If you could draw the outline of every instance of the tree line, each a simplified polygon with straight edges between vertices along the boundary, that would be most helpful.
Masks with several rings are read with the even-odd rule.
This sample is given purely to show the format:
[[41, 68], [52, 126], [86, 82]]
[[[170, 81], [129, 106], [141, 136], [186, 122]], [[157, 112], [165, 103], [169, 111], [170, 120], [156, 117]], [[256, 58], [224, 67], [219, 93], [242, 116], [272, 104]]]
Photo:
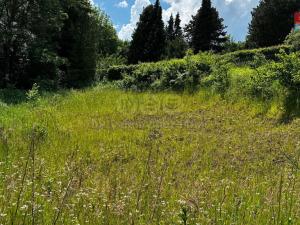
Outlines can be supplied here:
[[[141, 62], [151, 62], [166, 59], [183, 57], [188, 47], [196, 53], [203, 51], [221, 52], [227, 49], [231, 51], [240, 48], [255, 48], [281, 44], [290, 32], [293, 26], [293, 13], [300, 9], [300, 0], [261, 0], [259, 4], [252, 12], [252, 20], [249, 26], [249, 31], [245, 42], [238, 44], [232, 41], [226, 31], [226, 27], [216, 8], [212, 6], [211, 0], [203, 0], [201, 7], [186, 26], [182, 28], [180, 14], [171, 15], [166, 27], [162, 19], [162, 8], [159, 0], [144, 8], [133, 34], [131, 43], [123, 42], [118, 39], [116, 31], [107, 15], [99, 9], [92, 6], [89, 0], [0, 0], [0, 88], [14, 87], [21, 88], [30, 88], [33, 83], [39, 83], [47, 88], [70, 87], [78, 88], [90, 84], [94, 79], [97, 65], [102, 59], [104, 64], [109, 64], [115, 56], [126, 58], [122, 62], [133, 64]], [[107, 60], [103, 60], [106, 56], [113, 56]]]
[[116, 52], [119, 45], [119, 40], [111, 22], [104, 12], [92, 6], [89, 0], [0, 0], [0, 88], [12, 87], [23, 88], [30, 88], [33, 83], [41, 83], [50, 88], [63, 87], [73, 87], [77, 88], [91, 83], [94, 77], [97, 59], [99, 55], [112, 54]]
[[[160, 1], [156, 0], [156, 3], [145, 8], [142, 14], [132, 37], [129, 53], [129, 62], [134, 63], [151, 61], [155, 61], [166, 58], [179, 58], [183, 56], [187, 48], [191, 48], [196, 53], [203, 51], [221, 52], [225, 49], [234, 50], [239, 48], [238, 44], [233, 42], [227, 34], [224, 24], [224, 19], [220, 17], [216, 8], [212, 6], [211, 0], [202, 0], [202, 4], [196, 15], [192, 16], [191, 21], [182, 29], [180, 25], [180, 15], [177, 13], [175, 22], [172, 14], [165, 29], [163, 28]], [[300, 0], [261, 0], [259, 4], [252, 12], [252, 20], [249, 26], [249, 31], [245, 43], [240, 43], [241, 48], [253, 48], [264, 47], [282, 44], [287, 36], [291, 31], [293, 27], [293, 13], [300, 9]]]

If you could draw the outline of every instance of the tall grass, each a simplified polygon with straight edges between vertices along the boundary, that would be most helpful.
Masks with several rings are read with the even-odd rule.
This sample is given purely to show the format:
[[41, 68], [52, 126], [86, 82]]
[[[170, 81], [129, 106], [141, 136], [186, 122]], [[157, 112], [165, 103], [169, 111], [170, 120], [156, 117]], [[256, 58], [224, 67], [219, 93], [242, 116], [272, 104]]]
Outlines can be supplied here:
[[82, 91], [71, 91], [67, 94], [35, 98], [19, 104], [0, 106], [0, 149], [1, 153], [0, 174], [0, 224], [300, 224], [300, 196], [299, 167], [300, 145], [299, 120], [295, 120], [288, 124], [279, 124], [276, 117], [263, 115], [263, 104], [249, 100], [229, 101], [214, 93], [204, 90], [193, 94], [164, 92], [158, 93], [143, 93], [125, 92], [111, 88], [98, 87]]

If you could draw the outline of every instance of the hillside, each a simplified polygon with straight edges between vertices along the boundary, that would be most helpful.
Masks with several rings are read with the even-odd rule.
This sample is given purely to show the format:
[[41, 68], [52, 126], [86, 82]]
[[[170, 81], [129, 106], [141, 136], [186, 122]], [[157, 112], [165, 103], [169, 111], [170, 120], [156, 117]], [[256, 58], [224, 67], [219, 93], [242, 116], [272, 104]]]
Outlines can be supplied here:
[[142, 93], [125, 92], [109, 87], [100, 86], [83, 91], [73, 91], [41, 97], [37, 92], [30, 95], [30, 100], [13, 105], [2, 104], [0, 114], [0, 146], [1, 150], [0, 179], [0, 224], [190, 224], [300, 224], [299, 144], [300, 136], [299, 130], [300, 120], [296, 119], [287, 124], [281, 123], [275, 118], [265, 114], [263, 105], [254, 101], [242, 99], [230, 103], [217, 94], [211, 94], [207, 91], [202, 91], [191, 94], [177, 94], [172, 92]]

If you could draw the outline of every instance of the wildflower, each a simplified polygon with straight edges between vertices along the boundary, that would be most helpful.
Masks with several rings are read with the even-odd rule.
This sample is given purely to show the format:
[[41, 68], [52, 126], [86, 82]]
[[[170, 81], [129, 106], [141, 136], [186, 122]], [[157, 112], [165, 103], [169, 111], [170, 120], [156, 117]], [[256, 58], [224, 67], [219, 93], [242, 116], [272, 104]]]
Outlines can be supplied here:
[[24, 205], [19, 208], [23, 211], [26, 211], [28, 209], [28, 205]]

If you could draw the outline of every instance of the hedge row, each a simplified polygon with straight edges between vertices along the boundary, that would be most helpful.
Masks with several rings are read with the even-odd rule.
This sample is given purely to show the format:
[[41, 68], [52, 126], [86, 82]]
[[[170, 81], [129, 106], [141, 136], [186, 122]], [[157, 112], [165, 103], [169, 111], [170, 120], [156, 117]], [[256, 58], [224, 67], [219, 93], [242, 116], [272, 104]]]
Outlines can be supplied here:
[[263, 48], [258, 49], [242, 50], [230, 53], [224, 54], [222, 58], [237, 65], [244, 64], [253, 61], [255, 56], [259, 54], [264, 55], [267, 60], [278, 60], [277, 56], [276, 55], [280, 53], [283, 49], [286, 53], [289, 53], [291, 49], [290, 46], [284, 45], [280, 45], [282, 46], [278, 46]]
[[116, 66], [112, 66], [107, 69], [99, 70], [97, 76], [98, 76], [98, 80], [102, 80], [105, 79], [109, 81], [122, 80], [123, 78], [123, 74], [130, 74], [140, 66], [138, 65], [120, 65]]
[[[243, 50], [230, 53], [219, 56], [208, 53], [202, 53], [199, 55], [192, 56], [191, 59], [196, 66], [201, 66], [211, 63], [206, 61], [212, 60], [216, 60], [216, 56], [219, 57], [219, 60], [223, 60], [237, 65], [246, 64], [253, 61], [255, 56], [259, 54], [264, 55], [267, 60], [277, 60], [276, 56], [282, 49], [286, 52], [290, 52], [290, 46], [283, 45], [279, 46], [264, 48], [248, 50]], [[109, 67], [109, 68], [104, 70], [98, 71], [98, 80], [107, 79], [105, 80], [112, 81], [121, 80], [125, 77], [123, 76], [133, 74], [137, 70], [143, 70], [143, 68], [147, 68], [151, 70], [156, 73], [156, 76], [159, 76], [163, 70], [165, 70], [174, 66], [179, 68], [180, 72], [186, 69], [187, 65], [187, 61], [183, 59], [175, 59], [173, 60], [163, 61], [155, 63], [143, 63], [135, 65], [122, 65]], [[205, 62], [203, 62], [203, 58]]]

